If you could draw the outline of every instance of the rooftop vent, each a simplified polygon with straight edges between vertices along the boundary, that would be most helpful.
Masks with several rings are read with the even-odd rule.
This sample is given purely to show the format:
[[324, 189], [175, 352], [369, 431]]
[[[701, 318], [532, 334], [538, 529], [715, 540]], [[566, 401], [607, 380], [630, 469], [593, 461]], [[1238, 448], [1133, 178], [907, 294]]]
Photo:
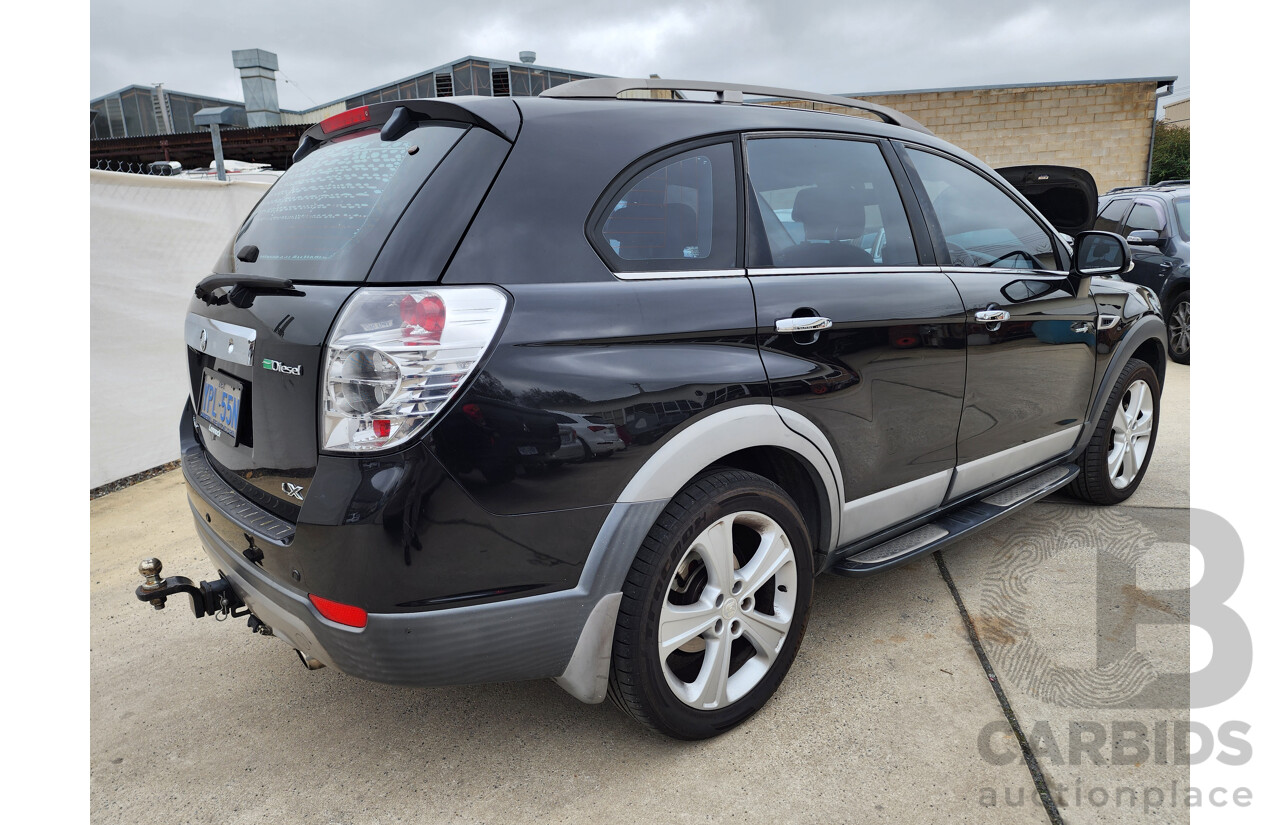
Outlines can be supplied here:
[[536, 63], [536, 52], [532, 51], [520, 51], [519, 56], [522, 63], [531, 64]]

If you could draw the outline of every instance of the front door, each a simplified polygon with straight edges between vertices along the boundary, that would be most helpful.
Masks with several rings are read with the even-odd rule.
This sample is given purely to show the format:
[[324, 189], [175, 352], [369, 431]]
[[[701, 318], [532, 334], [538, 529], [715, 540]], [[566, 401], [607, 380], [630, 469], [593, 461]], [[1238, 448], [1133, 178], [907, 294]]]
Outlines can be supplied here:
[[1044, 462], [1071, 449], [1083, 425], [1093, 381], [1097, 308], [1090, 294], [1077, 292], [1078, 283], [1068, 276], [1065, 249], [1031, 212], [978, 169], [930, 150], [907, 147], [903, 153], [922, 189], [921, 200], [933, 213], [930, 225], [942, 236], [948, 261], [944, 267], [962, 297], [965, 312], [968, 364], [963, 407], [957, 440], [957, 472], [949, 497], [956, 498]]

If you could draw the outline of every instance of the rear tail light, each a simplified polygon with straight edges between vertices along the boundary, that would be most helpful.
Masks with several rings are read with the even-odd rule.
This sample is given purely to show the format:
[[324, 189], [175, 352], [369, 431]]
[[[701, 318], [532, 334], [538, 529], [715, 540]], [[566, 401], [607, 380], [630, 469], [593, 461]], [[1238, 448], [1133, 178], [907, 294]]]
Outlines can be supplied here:
[[324, 450], [358, 452], [384, 449], [400, 445], [420, 433], [465, 382], [492, 343], [506, 308], [506, 294], [491, 287], [406, 288], [367, 288], [357, 291], [338, 318], [326, 350], [322, 418], [322, 446]]
[[607, 428], [606, 426], [592, 425], [587, 428], [592, 432], [604, 432]]
[[364, 609], [326, 599], [309, 593], [309, 599], [322, 616], [336, 623], [352, 627], [361, 628], [367, 626], [367, 613]]

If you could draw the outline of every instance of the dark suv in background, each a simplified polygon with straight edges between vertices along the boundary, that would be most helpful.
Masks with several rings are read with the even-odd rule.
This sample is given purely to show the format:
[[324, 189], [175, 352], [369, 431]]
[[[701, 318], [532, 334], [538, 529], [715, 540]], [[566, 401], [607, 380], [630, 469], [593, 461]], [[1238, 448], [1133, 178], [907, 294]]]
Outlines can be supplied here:
[[1158, 295], [1169, 332], [1169, 358], [1185, 365], [1190, 362], [1190, 181], [1162, 181], [1150, 186], [1113, 189], [1100, 199], [1094, 229], [1119, 233], [1127, 239], [1133, 254], [1133, 270], [1121, 276], [1126, 280], [1148, 287]]
[[[1157, 439], [1166, 332], [1151, 291], [1106, 277], [1129, 267], [1129, 247], [1115, 234], [1083, 231], [1070, 252], [1053, 226], [1002, 177], [902, 114], [870, 103], [785, 90], [676, 81], [596, 79], [559, 86], [534, 99], [464, 97], [385, 103], [349, 110], [307, 130], [290, 169], [259, 202], [192, 298], [185, 324], [191, 396], [178, 424], [192, 517], [219, 577], [197, 585], [145, 561], [138, 597], [161, 607], [168, 595], [189, 594], [196, 615], [246, 615], [253, 630], [284, 640], [310, 669], [327, 665], [366, 679], [417, 686], [550, 678], [587, 703], [610, 697], [633, 717], [668, 735], [701, 739], [731, 729], [762, 706], [785, 676], [805, 632], [815, 574], [871, 575], [931, 552], [1060, 488], [1100, 505], [1124, 501], [1141, 483]], [[558, 461], [573, 433], [562, 417], [627, 434], [628, 443], [605, 461]], [[838, 104], [879, 120], [742, 102], [744, 93]], [[715, 95], [715, 101], [618, 99], [629, 90], [661, 88]]]

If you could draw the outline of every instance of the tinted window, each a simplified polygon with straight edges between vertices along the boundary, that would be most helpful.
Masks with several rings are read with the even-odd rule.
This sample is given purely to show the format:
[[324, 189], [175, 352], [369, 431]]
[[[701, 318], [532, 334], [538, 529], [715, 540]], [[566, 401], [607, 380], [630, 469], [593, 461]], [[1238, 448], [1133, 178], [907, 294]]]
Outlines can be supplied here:
[[1190, 221], [1189, 198], [1180, 198], [1173, 201], [1174, 209], [1180, 229], [1180, 233], [1184, 239], [1189, 240], [1190, 234]]
[[1121, 223], [1125, 211], [1132, 201], [1128, 199], [1118, 199], [1110, 202], [1100, 213], [1094, 224], [1094, 230], [1114, 232], [1119, 232]]
[[1151, 230], [1163, 230], [1164, 222], [1162, 216], [1153, 206], [1138, 202], [1130, 213], [1125, 223], [1125, 234], [1130, 231], [1142, 229]]
[[617, 271], [659, 271], [727, 269], [733, 266], [735, 256], [736, 194], [734, 154], [730, 143], [703, 147], [660, 161], [630, 180], [597, 225], [597, 245]]
[[1048, 233], [1016, 202], [994, 184], [965, 166], [931, 153], [909, 149], [909, 154], [921, 178], [943, 231], [953, 266], [1057, 270], [1058, 266], [1055, 248]]
[[251, 244], [259, 248], [258, 258], [246, 271], [251, 273], [285, 275], [310, 280], [363, 280], [377, 253], [411, 198], [466, 129], [460, 126], [440, 124], [412, 130], [396, 141], [382, 141], [377, 131], [364, 132], [323, 145], [292, 166], [267, 192], [241, 228], [233, 245], [237, 251]]
[[813, 138], [766, 138], [749, 140], [747, 150], [749, 174], [755, 210], [751, 225], [765, 236], [766, 244], [753, 243], [748, 266], [808, 267], [835, 266], [841, 267], [908, 266], [918, 263], [908, 221], [898, 191], [878, 144], [861, 141]]

